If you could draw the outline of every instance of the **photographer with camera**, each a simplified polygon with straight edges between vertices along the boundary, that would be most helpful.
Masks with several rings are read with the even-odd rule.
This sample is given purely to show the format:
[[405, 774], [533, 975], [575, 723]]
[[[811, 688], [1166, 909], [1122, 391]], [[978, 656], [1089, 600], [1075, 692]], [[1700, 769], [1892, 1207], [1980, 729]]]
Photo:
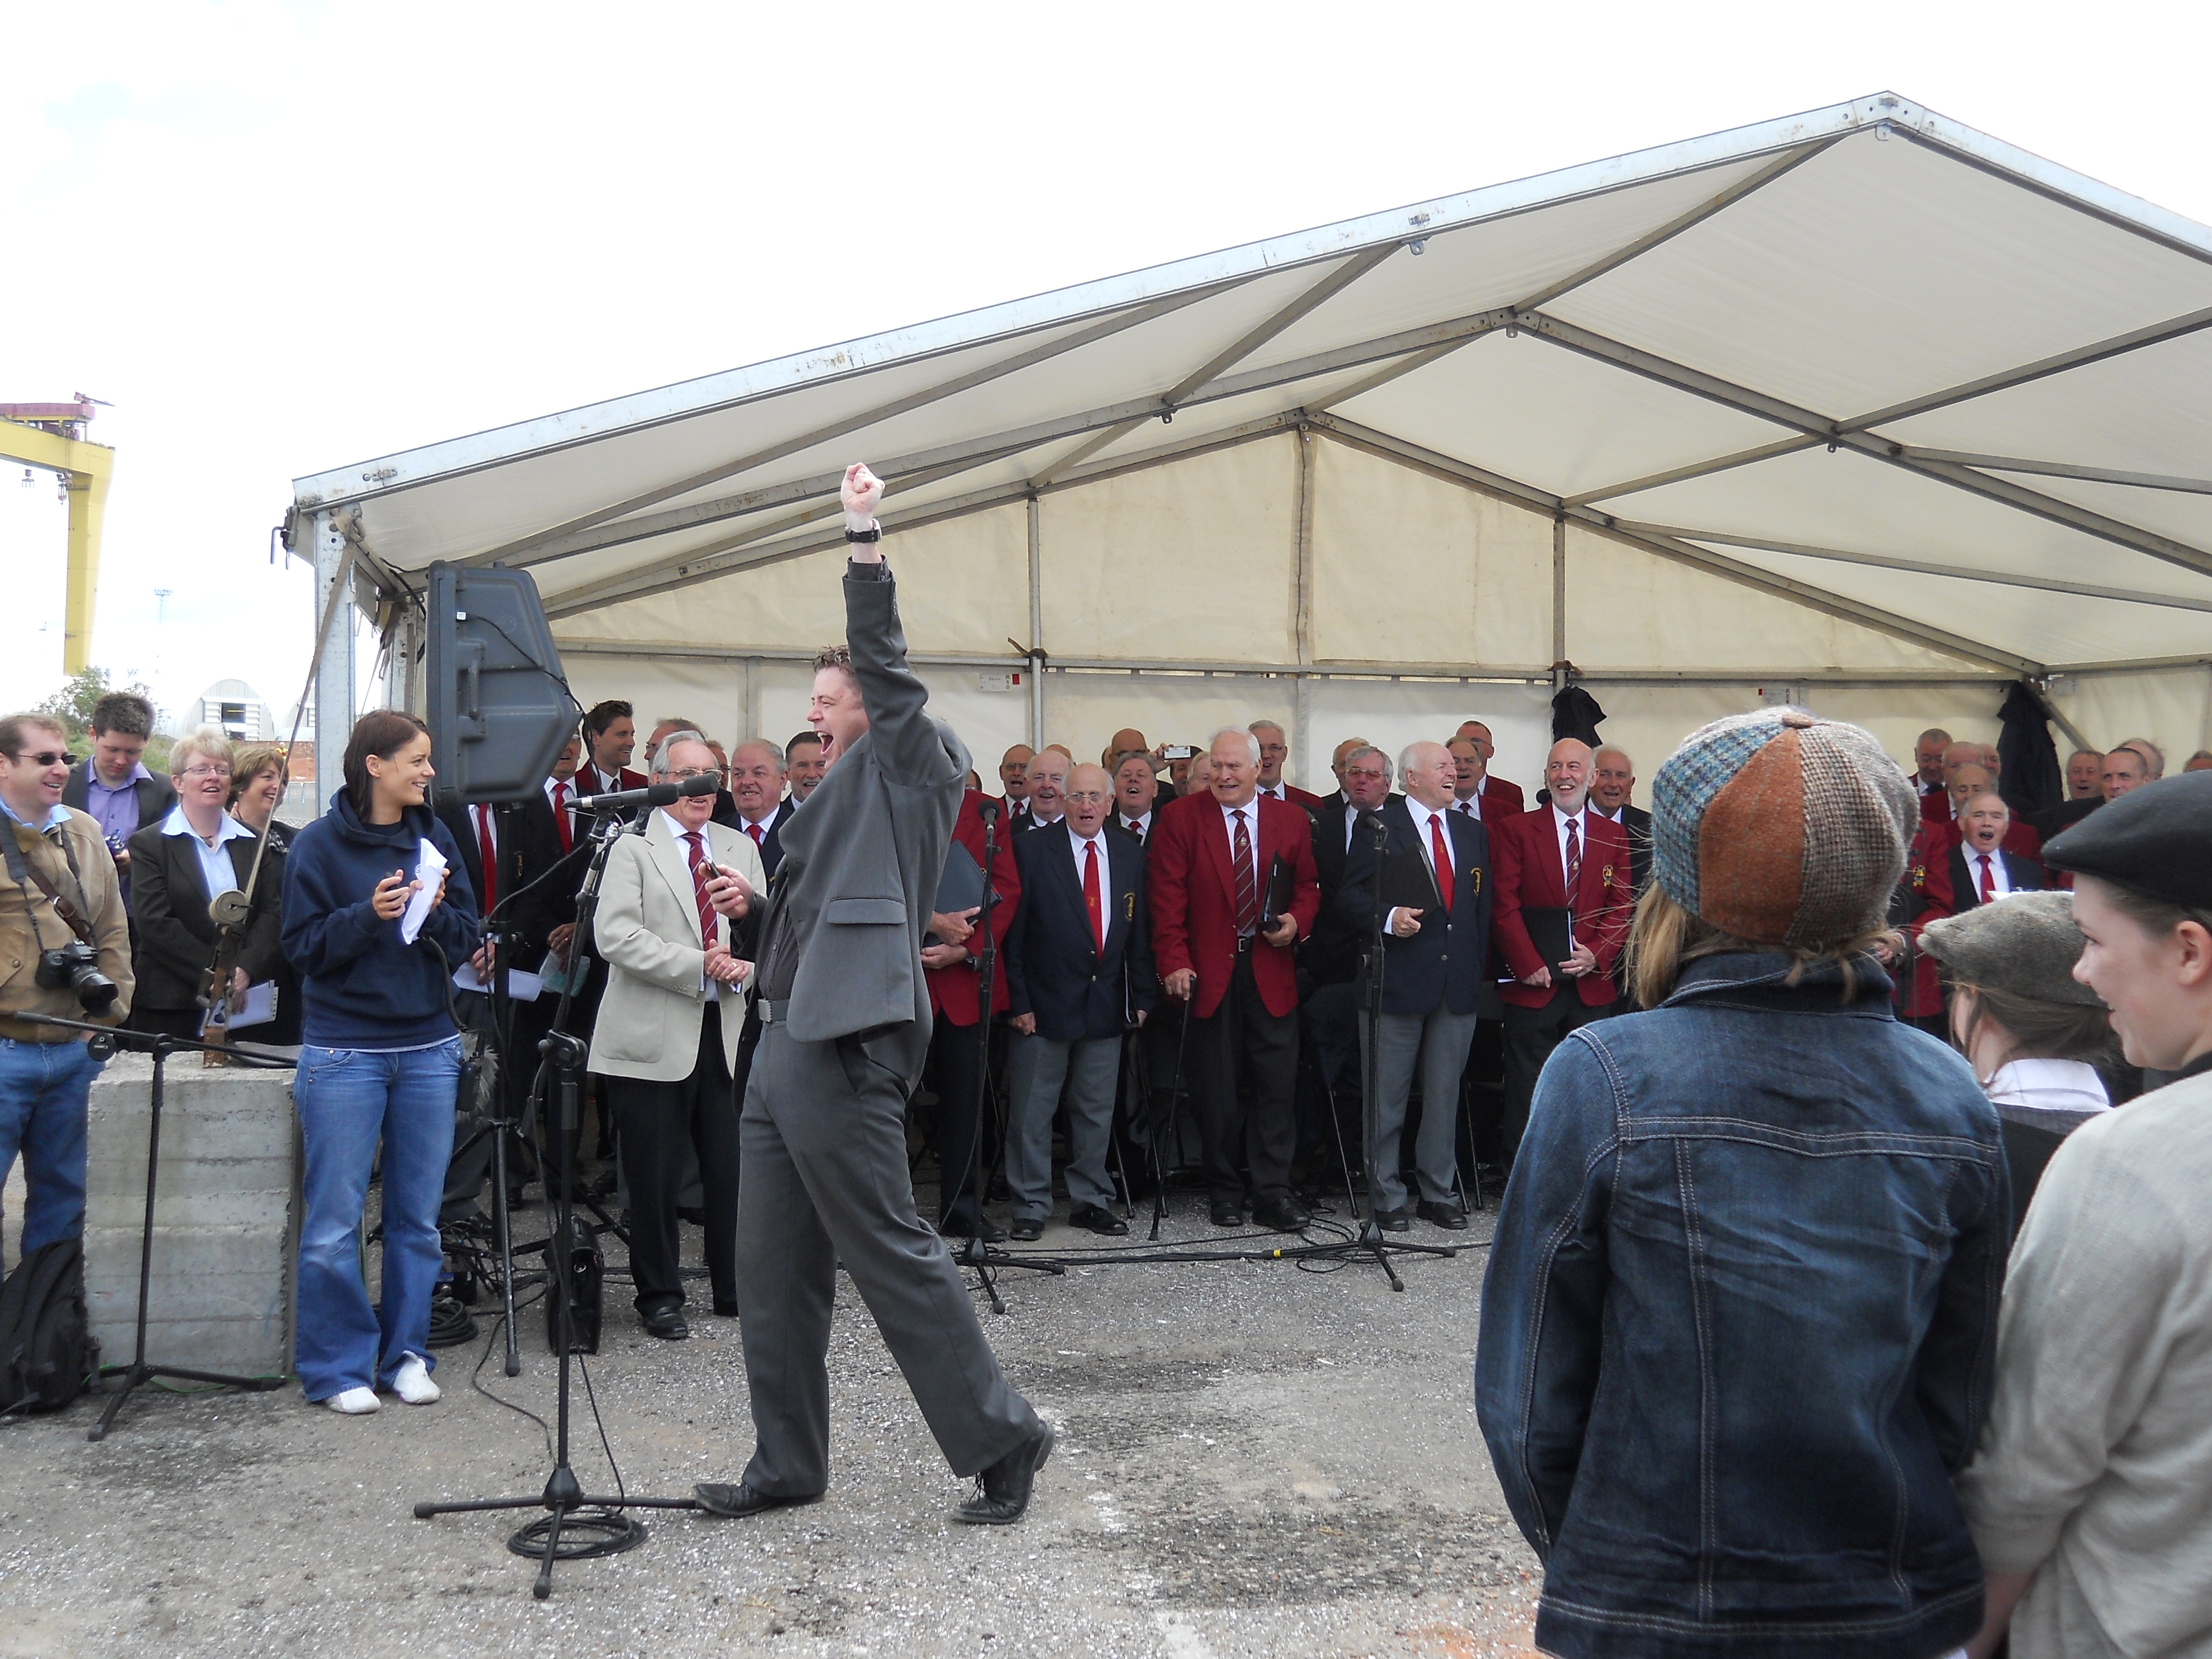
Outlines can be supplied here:
[[25, 714], [0, 720], [0, 1179], [22, 1152], [27, 1192], [21, 1248], [26, 1256], [46, 1243], [81, 1234], [85, 1203], [87, 1120], [90, 1085], [101, 1067], [79, 1033], [23, 1022], [23, 1013], [119, 1024], [129, 1012], [133, 984], [128, 924], [116, 870], [100, 825], [91, 816], [60, 805], [70, 764], [64, 728], [43, 716]]

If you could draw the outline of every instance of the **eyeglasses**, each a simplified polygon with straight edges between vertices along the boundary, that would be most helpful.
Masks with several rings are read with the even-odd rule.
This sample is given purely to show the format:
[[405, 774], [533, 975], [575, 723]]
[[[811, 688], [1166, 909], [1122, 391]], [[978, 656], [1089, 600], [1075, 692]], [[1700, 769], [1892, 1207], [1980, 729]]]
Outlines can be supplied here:
[[722, 775], [719, 769], [708, 767], [705, 768], [693, 768], [672, 771], [666, 775], [669, 781], [679, 783], [701, 776], [714, 776], [718, 778]]
[[1112, 797], [1103, 793], [1094, 791], [1068, 792], [1064, 798], [1071, 804], [1103, 804]]
[[56, 751], [41, 750], [38, 751], [17, 751], [12, 757], [15, 760], [40, 768], [46, 768], [63, 763], [75, 764], [78, 757], [64, 750]]
[[209, 763], [191, 766], [177, 775], [189, 779], [217, 778], [228, 778], [232, 774], [232, 769], [227, 764]]

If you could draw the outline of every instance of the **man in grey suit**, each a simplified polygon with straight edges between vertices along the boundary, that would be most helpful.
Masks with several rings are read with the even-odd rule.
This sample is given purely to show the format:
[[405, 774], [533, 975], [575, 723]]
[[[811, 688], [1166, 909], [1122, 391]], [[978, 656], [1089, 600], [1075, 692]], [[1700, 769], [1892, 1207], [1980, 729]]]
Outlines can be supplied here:
[[927, 689], [911, 671], [873, 512], [884, 486], [858, 463], [848, 470], [842, 492], [851, 554], [844, 580], [848, 647], [818, 658], [809, 719], [827, 741], [828, 775], [781, 829], [784, 858], [769, 893], [754, 997], [763, 1026], [743, 1103], [738, 1239], [740, 1322], [757, 1445], [740, 1481], [697, 1486], [704, 1509], [733, 1517], [819, 1498], [827, 1486], [830, 1428], [827, 1358], [836, 1267], [850, 1273], [955, 1474], [980, 1477], [980, 1491], [954, 1512], [960, 1521], [1000, 1524], [1020, 1518], [1054, 1434], [1008, 1385], [982, 1333], [958, 1270], [937, 1233], [918, 1218], [908, 1170], [903, 1111], [928, 1047], [932, 1020], [919, 953], [971, 760], [957, 735], [927, 714]]

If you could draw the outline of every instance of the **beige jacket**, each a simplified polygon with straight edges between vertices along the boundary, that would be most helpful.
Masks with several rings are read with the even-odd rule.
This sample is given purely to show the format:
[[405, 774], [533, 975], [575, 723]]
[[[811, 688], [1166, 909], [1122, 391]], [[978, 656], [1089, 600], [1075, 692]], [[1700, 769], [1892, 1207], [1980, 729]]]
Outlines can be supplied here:
[[[13, 834], [29, 860], [89, 923], [101, 969], [120, 989], [117, 1001], [99, 1019], [118, 1025], [129, 1013], [134, 987], [128, 919], [113, 862], [95, 818], [70, 808], [68, 823], [61, 832], [66, 852], [38, 833], [0, 814], [0, 833]], [[90, 1018], [75, 994], [67, 988], [41, 989], [35, 981], [40, 952], [70, 944], [76, 937], [34, 883], [29, 887], [27, 915], [24, 893], [0, 860], [0, 1036], [27, 1042], [47, 1042], [76, 1040], [76, 1032], [32, 1025], [5, 1016], [28, 1012], [74, 1019]]]
[[2212, 1073], [2185, 1079], [2090, 1121], [2069, 1137], [2050, 1162], [2013, 1250], [2000, 1315], [1992, 1406], [1974, 1458], [1958, 1486], [1984, 1567], [2001, 1573], [2042, 1568], [2014, 1622], [2015, 1659], [2042, 1659], [2062, 1650], [2036, 1642], [2034, 1632], [2097, 1626], [2112, 1650], [2132, 1655], [2212, 1655]]
[[[678, 840], [667, 813], [657, 811], [649, 817], [643, 836], [623, 835], [613, 844], [603, 877], [593, 930], [595, 947], [611, 970], [593, 1029], [588, 1069], [602, 1074], [672, 1082], [689, 1077], [696, 1061], [705, 998], [703, 948], [686, 844]], [[747, 836], [711, 823], [705, 827], [711, 857], [740, 872], [764, 905], [765, 875], [757, 850]], [[725, 1062], [735, 1060], [750, 979], [739, 985], [719, 988]], [[716, 917], [718, 936], [726, 948], [730, 939], [730, 921]]]

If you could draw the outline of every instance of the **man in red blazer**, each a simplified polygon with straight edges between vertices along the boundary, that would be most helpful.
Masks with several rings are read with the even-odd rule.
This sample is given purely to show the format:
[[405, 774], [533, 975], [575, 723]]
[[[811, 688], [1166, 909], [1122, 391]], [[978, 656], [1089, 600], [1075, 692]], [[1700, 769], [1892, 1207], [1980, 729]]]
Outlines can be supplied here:
[[1290, 749], [1283, 729], [1272, 720], [1261, 720], [1254, 722], [1247, 728], [1261, 746], [1257, 791], [1262, 796], [1307, 809], [1318, 808], [1322, 798], [1286, 783], [1282, 773]]
[[[1302, 807], [1259, 795], [1260, 738], [1228, 727], [1212, 739], [1211, 795], [1186, 797], [1157, 818], [1147, 860], [1156, 964], [1167, 994], [1188, 1005], [1187, 1061], [1197, 1099], [1213, 1224], [1242, 1226], [1246, 1185], [1237, 1171], [1240, 1152], [1249, 1170], [1254, 1221], [1279, 1231], [1299, 1231], [1311, 1218], [1291, 1195], [1289, 1179], [1296, 1133], [1296, 1066], [1298, 1045], [1295, 946], [1311, 929], [1320, 904], [1310, 820]], [[1291, 874], [1288, 911], [1264, 924], [1269, 877], [1279, 857]], [[1239, 1056], [1253, 1085], [1251, 1114], [1239, 1118]]]
[[[1524, 794], [1517, 785], [1490, 775], [1488, 769], [1495, 750], [1489, 726], [1477, 719], [1462, 722], [1450, 747], [1460, 770], [1455, 794], [1461, 802], [1471, 800], [1478, 817], [1502, 819], [1524, 811]], [[1474, 749], [1472, 770], [1466, 764], [1467, 757], [1458, 745], [1462, 740]]]
[[[981, 1018], [981, 957], [984, 943], [978, 914], [972, 908], [952, 916], [933, 912], [921, 957], [934, 1022], [927, 1058], [935, 1075], [939, 1152], [941, 1164], [939, 1229], [945, 1235], [998, 1242], [1005, 1234], [981, 1214], [976, 1180], [978, 1170], [989, 1168], [989, 1152], [977, 1159], [979, 1079], [988, 1054], [989, 1020]], [[986, 867], [986, 836], [981, 809], [987, 801], [996, 811], [1001, 805], [973, 788], [965, 790], [951, 839], [988, 872], [995, 898], [989, 936], [1000, 947], [1015, 918], [1020, 891], [1018, 869], [1011, 847], [1015, 830], [1001, 811], [994, 830], [994, 849]], [[1011, 997], [1002, 955], [995, 964], [991, 1014], [1007, 1012]]]
[[584, 717], [584, 735], [589, 752], [587, 763], [577, 781], [579, 792], [586, 796], [647, 787], [649, 778], [629, 766], [637, 738], [631, 703], [619, 700], [607, 700], [594, 705]]
[[[1593, 751], [1580, 741], [1562, 738], [1551, 750], [1545, 772], [1550, 803], [1521, 815], [1490, 821], [1495, 890], [1492, 930], [1516, 981], [1500, 989], [1504, 1006], [1504, 1153], [1509, 1170], [1525, 1129], [1537, 1077], [1548, 1056], [1570, 1031], [1604, 1016], [1619, 994], [1613, 974], [1626, 940], [1633, 900], [1629, 842], [1621, 825], [1588, 808]], [[1572, 953], [1563, 962], [1547, 962], [1532, 940], [1524, 909], [1571, 909]]]

